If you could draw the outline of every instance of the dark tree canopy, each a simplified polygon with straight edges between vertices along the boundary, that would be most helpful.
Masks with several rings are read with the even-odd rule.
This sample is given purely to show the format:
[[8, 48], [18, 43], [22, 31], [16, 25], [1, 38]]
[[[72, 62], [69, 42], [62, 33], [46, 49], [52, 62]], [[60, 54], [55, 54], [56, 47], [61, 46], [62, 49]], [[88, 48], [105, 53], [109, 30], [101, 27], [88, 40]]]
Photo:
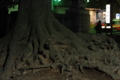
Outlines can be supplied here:
[[119, 74], [114, 72], [119, 72], [120, 67], [120, 56], [119, 51], [117, 45], [113, 39], [102, 35], [96, 34], [97, 35], [83, 34], [79, 33], [75, 34], [73, 33], [64, 26], [57, 21], [52, 13], [50, 5], [50, 0], [21, 0], [20, 3], [19, 11], [15, 26], [13, 28], [10, 34], [6, 35], [5, 37], [0, 40], [1, 45], [0, 46], [0, 55], [2, 59], [2, 62], [0, 68], [0, 80], [6, 80], [6, 78], [10, 78], [12, 76], [16, 76], [15, 74], [13, 75], [13, 71], [16, 72], [20, 72], [22, 73], [27, 70], [40, 69], [46, 68], [48, 67], [55, 70], [59, 70], [62, 74], [66, 71], [70, 72], [74, 69], [76, 69], [84, 73], [83, 68], [84, 67], [92, 68], [96, 68], [106, 73], [112, 77], [113, 79], [117, 79], [120, 78]]
[[20, 0], [15, 1], [17, 0], [0, 0], [0, 8], [5, 7], [12, 7], [20, 2], [18, 1]]

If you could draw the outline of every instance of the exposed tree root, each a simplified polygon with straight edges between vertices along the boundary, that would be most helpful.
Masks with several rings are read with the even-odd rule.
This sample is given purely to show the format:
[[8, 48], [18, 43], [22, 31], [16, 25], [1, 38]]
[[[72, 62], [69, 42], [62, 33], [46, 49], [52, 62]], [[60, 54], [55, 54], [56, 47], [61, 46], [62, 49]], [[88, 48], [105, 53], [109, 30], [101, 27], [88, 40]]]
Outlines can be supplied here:
[[[119, 74], [120, 64], [120, 56], [119, 51], [117, 48], [117, 44], [110, 38], [103, 36], [100, 35], [97, 37], [98, 35], [90, 35], [91, 39], [90, 37], [88, 41], [87, 37], [89, 37], [90, 36], [85, 34], [79, 34], [80, 38], [77, 38], [77, 39], [74, 43], [75, 44], [70, 44], [68, 40], [68, 43], [67, 41], [53, 40], [52, 39], [43, 41], [42, 49], [41, 46], [41, 45], [38, 40], [37, 39], [33, 41], [29, 42], [27, 42], [27, 46], [25, 48], [27, 49], [23, 49], [23, 48], [24, 44], [22, 40], [21, 42], [23, 43], [19, 45], [22, 50], [24, 51], [20, 52], [22, 51], [17, 48], [17, 49], [19, 52], [19, 54], [9, 55], [7, 59], [12, 60], [10, 61], [13, 62], [11, 69], [5, 72], [11, 71], [9, 75], [8, 73], [9, 76], [13, 76], [12, 73], [16, 70], [25, 72], [23, 71], [27, 70], [40, 69], [49, 67], [55, 69], [59, 69], [61, 73], [64, 73], [66, 71], [72, 71], [73, 67], [75, 69], [77, 69], [84, 73], [83, 67], [94, 68], [96, 68], [106, 73], [115, 79], [119, 79], [120, 77], [119, 78], [120, 72]], [[77, 44], [79, 43], [79, 39], [84, 42], [81, 44]], [[3, 68], [8, 68], [8, 66], [6, 67], [3, 66]], [[86, 35], [86, 37], [82, 37], [85, 36]], [[99, 38], [98, 39], [98, 40], [95, 39]], [[75, 42], [77, 41], [78, 43]], [[95, 36], [96, 38], [94, 38]], [[104, 41], [104, 45], [103, 43]], [[39, 43], [39, 45], [37, 44]], [[7, 65], [9, 65], [8, 63]], [[4, 77], [6, 77], [5, 75]], [[10, 56], [10, 59], [9, 58]]]
[[[78, 37], [74, 35], [74, 37], [73, 35], [74, 40], [70, 40], [71, 36], [60, 37], [56, 36], [54, 38], [54, 36], [47, 38], [46, 38], [42, 41], [43, 40], [39, 39], [38, 35], [34, 35], [34, 37], [32, 37], [34, 33], [35, 32], [31, 33], [28, 39], [21, 39], [17, 46], [15, 46], [15, 51], [13, 50], [15, 52], [11, 52], [15, 54], [12, 54], [8, 53], [8, 55], [5, 55], [6, 57], [4, 62], [3, 69], [5, 73], [4, 77], [8, 78], [8, 76], [13, 76], [12, 73], [16, 70], [25, 72], [23, 71], [27, 70], [40, 69], [49, 67], [53, 69], [59, 69], [61, 73], [64, 73], [66, 71], [72, 71], [73, 67], [75, 69], [77, 69], [84, 73], [83, 67], [94, 68], [96, 68], [106, 73], [111, 76], [115, 79], [119, 79], [120, 59], [119, 54], [120, 56], [119, 51], [117, 47], [117, 44], [110, 38], [100, 35], [97, 37], [99, 35], [78, 34], [77, 33]], [[10, 45], [8, 45], [12, 47], [7, 47], [1, 50], [1, 54], [3, 53], [2, 50], [12, 48], [14, 47]], [[7, 66], [5, 65], [9, 65], [12, 67]], [[10, 62], [5, 62], [7, 60]], [[6, 74], [6, 72], [8, 73], [9, 71], [9, 74]], [[75, 36], [76, 38], [76, 39], [74, 38]], [[10, 52], [9, 49], [8, 52]], [[64, 39], [66, 40], [61, 40]], [[17, 53], [16, 51], [17, 49]]]

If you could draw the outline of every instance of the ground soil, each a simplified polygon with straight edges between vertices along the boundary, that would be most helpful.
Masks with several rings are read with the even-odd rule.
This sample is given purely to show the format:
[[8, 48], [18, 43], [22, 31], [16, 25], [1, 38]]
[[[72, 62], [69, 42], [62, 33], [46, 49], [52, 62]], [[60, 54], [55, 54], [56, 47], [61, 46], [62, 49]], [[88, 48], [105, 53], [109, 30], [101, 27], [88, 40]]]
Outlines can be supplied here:
[[[105, 73], [96, 69], [86, 68], [83, 69], [84, 73], [83, 73], [78, 70], [73, 69], [72, 72], [68, 72], [60, 73], [60, 72], [59, 70], [55, 70], [48, 68], [42, 68], [42, 69], [26, 70], [22, 72], [13, 72], [14, 75], [10, 77], [12, 78], [6, 78], [6, 80], [115, 80], [113, 79], [112, 79], [110, 75], [108, 75]], [[1, 68], [5, 59], [5, 57], [0, 57], [0, 62], [1, 60], [0, 65]]]
[[[35, 71], [34, 69], [34, 73], [29, 70], [24, 72], [23, 74], [18, 75], [14, 77], [10, 77], [12, 78], [7, 80], [113, 80], [109, 75], [105, 74], [105, 73], [95, 69], [92, 69], [84, 68], [84, 73], [82, 73], [76, 70], [74, 70], [70, 73], [66, 72], [67, 73], [61, 73], [58, 71], [47, 68], [43, 69], [41, 69], [40, 71], [40, 69]], [[67, 75], [70, 74], [69, 76]]]

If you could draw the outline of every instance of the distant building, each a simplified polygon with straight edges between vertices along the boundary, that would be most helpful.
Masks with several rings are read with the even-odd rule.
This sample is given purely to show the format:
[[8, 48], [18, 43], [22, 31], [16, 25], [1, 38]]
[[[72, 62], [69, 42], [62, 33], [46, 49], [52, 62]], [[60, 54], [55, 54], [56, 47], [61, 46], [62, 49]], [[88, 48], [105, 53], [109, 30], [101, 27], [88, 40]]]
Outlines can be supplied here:
[[[100, 0], [82, 0], [84, 1], [84, 5], [87, 10], [89, 10], [90, 18], [90, 22], [91, 24], [95, 24], [98, 20], [102, 20], [100, 21], [105, 22], [105, 8], [103, 9], [100, 8], [100, 6], [97, 6], [99, 5], [95, 3], [99, 3]], [[52, 0], [52, 9], [54, 13], [61, 14], [65, 14], [65, 12], [68, 8], [69, 10], [69, 6], [72, 4], [72, 0]]]

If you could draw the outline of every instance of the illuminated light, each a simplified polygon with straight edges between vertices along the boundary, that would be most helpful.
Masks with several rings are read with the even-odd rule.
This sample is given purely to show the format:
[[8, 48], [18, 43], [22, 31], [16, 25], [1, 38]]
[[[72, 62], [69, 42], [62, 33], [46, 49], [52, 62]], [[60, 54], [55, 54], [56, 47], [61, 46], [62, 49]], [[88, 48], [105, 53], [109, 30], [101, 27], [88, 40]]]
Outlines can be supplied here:
[[120, 13], [116, 13], [116, 19], [120, 19]]
[[60, 1], [62, 0], [58, 0], [58, 2]]
[[106, 8], [106, 23], [110, 23], [110, 8], [111, 8], [109, 3], [108, 5], [107, 3]]
[[[106, 29], [110, 29], [112, 27], [110, 26], [106, 26]], [[105, 29], [105, 26], [102, 26], [102, 29]]]
[[106, 26], [102, 26], [102, 29], [106, 28], [104, 27]]
[[110, 26], [106, 26], [107, 29], [110, 29], [112, 27]]
[[90, 0], [87, 0], [87, 2], [90, 2]]
[[62, 0], [53, 0], [59, 2]]

